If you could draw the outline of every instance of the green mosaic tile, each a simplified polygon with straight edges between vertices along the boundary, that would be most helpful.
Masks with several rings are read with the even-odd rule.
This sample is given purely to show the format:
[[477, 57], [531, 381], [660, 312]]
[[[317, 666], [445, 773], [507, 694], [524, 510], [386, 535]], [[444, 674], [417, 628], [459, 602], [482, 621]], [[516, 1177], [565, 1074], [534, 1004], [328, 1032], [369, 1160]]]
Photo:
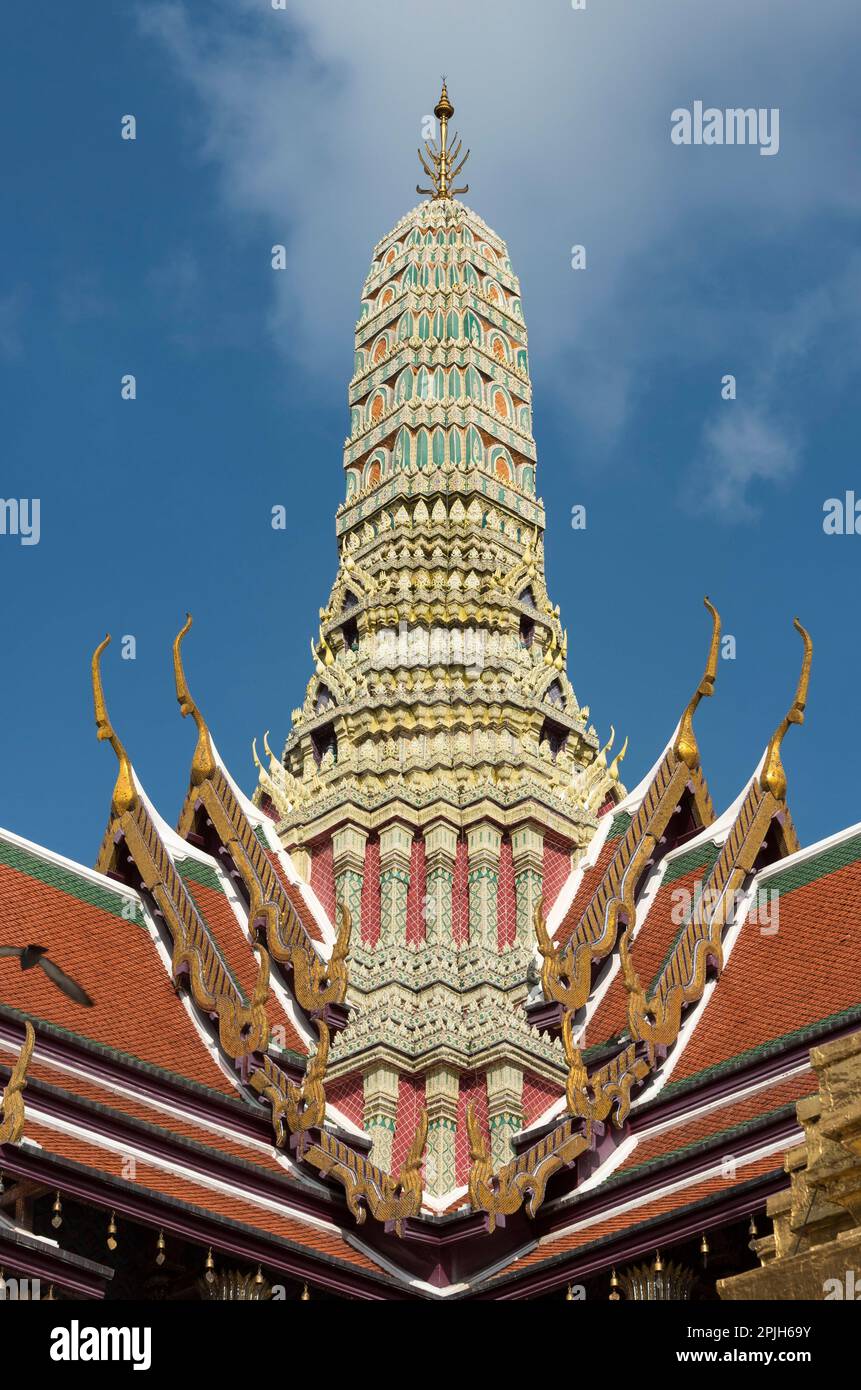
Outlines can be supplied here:
[[225, 890], [215, 869], [208, 865], [190, 857], [174, 859], [177, 869], [184, 883], [192, 882], [223, 894]]
[[721, 846], [709, 841], [681, 854], [676, 858], [666, 861], [662, 882], [662, 886], [666, 886], [696, 871], [701, 871], [703, 875], [711, 870], [719, 855]]
[[98, 884], [66, 867], [44, 859], [16, 844], [0, 839], [0, 862], [13, 870], [73, 897], [77, 901], [106, 912], [127, 922], [135, 921], [138, 926], [143, 925], [138, 912], [134, 919], [123, 913], [123, 907], [127, 900], [119, 888], [112, 889]]
[[632, 816], [626, 812], [614, 814], [608, 834], [608, 840], [616, 839], [622, 836], [627, 832], [632, 820]]
[[783, 895], [816, 881], [861, 860], [861, 834], [825, 849], [819, 854], [800, 863], [792, 865], [768, 878], [765, 885], [769, 891], [776, 891]]

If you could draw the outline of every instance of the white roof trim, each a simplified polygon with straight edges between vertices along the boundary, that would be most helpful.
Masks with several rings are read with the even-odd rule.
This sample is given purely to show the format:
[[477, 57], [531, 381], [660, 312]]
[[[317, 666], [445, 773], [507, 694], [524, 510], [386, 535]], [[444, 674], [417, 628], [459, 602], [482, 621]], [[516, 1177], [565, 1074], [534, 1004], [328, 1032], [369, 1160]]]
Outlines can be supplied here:
[[[550, 1244], [578, 1231], [587, 1229], [612, 1217], [634, 1211], [672, 1193], [679, 1192], [712, 1178], [724, 1176], [722, 1159], [706, 1169], [688, 1174], [660, 1188], [656, 1187], [621, 1202], [617, 1205], [596, 1212], [560, 1230], [556, 1230], [539, 1239], [539, 1247]], [[792, 1139], [779, 1139], [764, 1145], [736, 1159], [736, 1169], [749, 1166], [774, 1153], [781, 1153], [791, 1146]]]
[[0, 838], [8, 841], [44, 860], [79, 876], [124, 900], [133, 900], [136, 904], [141, 904], [140, 896], [136, 890], [120, 884], [93, 868], [83, 865], [36, 842], [31, 841], [0, 826]]
[[834, 833], [781, 859], [761, 870], [756, 879], [757, 884], [761, 885], [789, 868], [816, 858], [833, 847], [861, 835], [861, 821]]

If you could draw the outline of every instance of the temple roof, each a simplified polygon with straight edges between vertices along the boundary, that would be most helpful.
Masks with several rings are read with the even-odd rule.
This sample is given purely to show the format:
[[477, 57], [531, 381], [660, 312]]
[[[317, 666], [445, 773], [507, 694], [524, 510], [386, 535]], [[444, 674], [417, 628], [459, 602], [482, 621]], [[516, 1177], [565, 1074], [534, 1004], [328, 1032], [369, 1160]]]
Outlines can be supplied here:
[[[626, 842], [615, 898], [624, 904], [630, 891], [634, 917], [622, 915], [567, 1038], [571, 1048], [568, 1100], [537, 1093], [530, 1123], [514, 1143], [520, 1157], [499, 1174], [503, 1193], [519, 1172], [533, 1213], [529, 1253], [513, 1251], [502, 1268], [494, 1237], [466, 1235], [482, 1191], [484, 1109], [463, 1171], [470, 1181], [446, 1198], [393, 1206], [386, 1176], [367, 1164], [367, 1142], [347, 1087], [325, 1094], [324, 1020], [344, 1023], [328, 1002], [316, 1007], [341, 931], [302, 880], [271, 828], [227, 772], [201, 719], [189, 794], [175, 832], [150, 802], [124, 749], [117, 792], [97, 872], [0, 831], [0, 916], [12, 941], [36, 937], [96, 1001], [92, 1010], [74, 1005], [42, 972], [3, 967], [0, 1058], [11, 1071], [21, 1039], [21, 1018], [37, 1025], [27, 1081], [23, 1135], [6, 1167], [80, 1184], [118, 1206], [123, 1154], [136, 1154], [135, 1201], [162, 1219], [167, 1206], [323, 1266], [415, 1294], [429, 1293], [409, 1254], [410, 1231], [444, 1219], [465, 1222], [464, 1238], [471, 1240], [470, 1274], [449, 1291], [481, 1295], [625, 1251], [632, 1256], [692, 1212], [706, 1225], [779, 1183], [783, 1152], [797, 1132], [793, 1104], [816, 1087], [805, 1054], [810, 1042], [861, 1022], [853, 922], [861, 905], [861, 824], [799, 850], [781, 782], [765, 785], [774, 742], [731, 807], [714, 818], [697, 758], [677, 760], [682, 724], [644, 781], [599, 823], [582, 865], [570, 873], [553, 910], [558, 924], [573, 923], [566, 943], [557, 927], [553, 949], [577, 939], [578, 924]], [[248, 1053], [212, 991], [260, 1028], [260, 1042]], [[697, 959], [683, 944], [697, 930], [714, 967], [684, 977], [677, 962]], [[406, 1264], [372, 1215], [377, 1208], [402, 1227]], [[684, 990], [677, 1022], [669, 1025], [672, 979]], [[271, 941], [274, 953], [261, 995], [261, 942]], [[602, 1077], [615, 1077], [609, 1112], [600, 1104]], [[364, 1164], [372, 1185], [350, 1213]], [[732, 913], [715, 914], [733, 884], [738, 896]], [[409, 1167], [410, 1135], [399, 1138], [398, 1162]], [[737, 1171], [731, 1180], [720, 1166], [730, 1144]], [[646, 838], [663, 849], [636, 864]], [[371, 1205], [357, 1246], [353, 1222]], [[686, 792], [661, 792], [677, 773]], [[189, 959], [192, 973], [177, 975], [176, 960]]]

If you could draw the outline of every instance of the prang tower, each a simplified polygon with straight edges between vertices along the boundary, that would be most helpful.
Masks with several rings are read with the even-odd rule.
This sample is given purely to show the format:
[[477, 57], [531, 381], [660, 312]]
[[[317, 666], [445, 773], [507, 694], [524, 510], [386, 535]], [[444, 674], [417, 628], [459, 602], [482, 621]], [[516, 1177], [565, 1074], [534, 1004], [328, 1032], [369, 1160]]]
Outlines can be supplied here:
[[349, 1025], [337, 1035], [329, 1066], [330, 1098], [373, 1136], [373, 1159], [395, 1170], [413, 1136], [418, 1108], [428, 1107], [427, 1189], [440, 1197], [467, 1180], [466, 1104], [473, 1101], [499, 1164], [511, 1158], [509, 1138], [563, 1093], [566, 1070], [561, 1044], [535, 1028], [522, 1008], [535, 941], [533, 915], [540, 898], [548, 912], [602, 812], [621, 799], [617, 758], [611, 765], [566, 673], [567, 637], [544, 583], [544, 508], [538, 495], [527, 342], [519, 289], [504, 242], [454, 195], [469, 191], [453, 186], [467, 157], [448, 135], [453, 109], [444, 84], [435, 112], [440, 135], [419, 155], [430, 182], [426, 198], [375, 247], [355, 334], [355, 371], [349, 386], [350, 433], [344, 447], [345, 497], [336, 518], [340, 564], [312, 646], [314, 670], [282, 753], [259, 767], [258, 803], [276, 820], [280, 838], [331, 916], [340, 901], [352, 915]]

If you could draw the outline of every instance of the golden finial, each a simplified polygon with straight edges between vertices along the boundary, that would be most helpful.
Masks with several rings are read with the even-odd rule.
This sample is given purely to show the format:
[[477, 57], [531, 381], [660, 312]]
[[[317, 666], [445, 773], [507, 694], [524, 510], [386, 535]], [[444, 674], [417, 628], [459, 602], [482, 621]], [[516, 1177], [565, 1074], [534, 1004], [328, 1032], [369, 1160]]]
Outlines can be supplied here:
[[119, 770], [112, 797], [112, 808], [119, 817], [134, 807], [137, 797], [131, 765], [125, 750], [111, 724], [107, 713], [103, 690], [100, 667], [101, 654], [111, 642], [111, 637], [109, 633], [95, 650], [92, 659], [92, 678], [97, 736], [98, 741], [109, 741], [119, 761]]
[[812, 658], [812, 641], [808, 633], [795, 616], [792, 624], [802, 637], [804, 648], [801, 670], [793, 704], [773, 735], [768, 746], [761, 781], [762, 788], [769, 791], [780, 801], [785, 800], [787, 781], [781, 757], [781, 743], [790, 724], [803, 724], [806, 706]]
[[609, 779], [613, 781], [618, 781], [620, 765], [627, 753], [629, 741], [627, 735], [622, 746], [611, 765], [608, 772]]
[[451, 187], [469, 158], [470, 150], [459, 160], [462, 142], [456, 134], [453, 138], [453, 148], [449, 149], [448, 140], [448, 122], [455, 112], [448, 96], [445, 77], [443, 77], [441, 96], [433, 112], [441, 124], [438, 146], [429, 140], [425, 140], [426, 158], [421, 149], [418, 150], [419, 158], [425, 172], [431, 180], [431, 188], [423, 188], [417, 184], [416, 192], [429, 196], [433, 199], [447, 199], [469, 191], [469, 184], [459, 188]]
[[705, 672], [682, 717], [674, 751], [689, 768], [693, 769], [699, 764], [699, 751], [693, 728], [693, 716], [702, 698], [713, 694], [716, 679], [721, 627], [720, 616], [707, 595], [703, 601], [712, 616], [713, 625], [712, 638]]
[[192, 763], [191, 780], [193, 785], [198, 785], [213, 775], [216, 766], [207, 725], [190, 693], [186, 680], [182, 663], [181, 646], [183, 639], [192, 626], [193, 620], [189, 612], [186, 622], [174, 640], [173, 649], [174, 672], [177, 698], [183, 718], [192, 715], [198, 730], [198, 739]]

